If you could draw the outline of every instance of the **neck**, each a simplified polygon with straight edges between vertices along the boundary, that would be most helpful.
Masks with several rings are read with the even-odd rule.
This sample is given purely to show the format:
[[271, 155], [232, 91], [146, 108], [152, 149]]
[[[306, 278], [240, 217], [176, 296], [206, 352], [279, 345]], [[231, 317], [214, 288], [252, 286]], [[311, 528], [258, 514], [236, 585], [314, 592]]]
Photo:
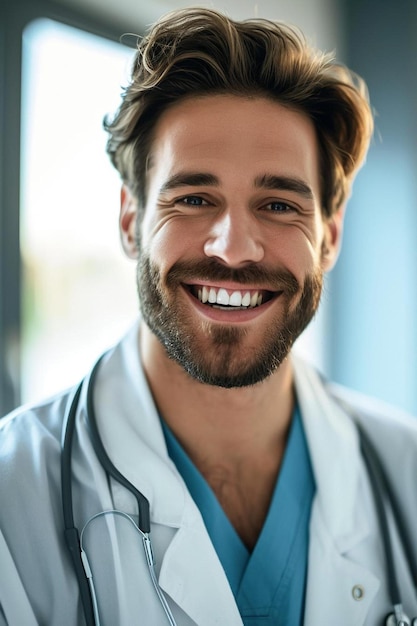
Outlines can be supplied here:
[[198, 469], [212, 488], [229, 519], [248, 548], [252, 548], [255, 544], [265, 520], [281, 463], [294, 405], [293, 381], [292, 368], [288, 359], [268, 379], [251, 387], [226, 389], [203, 384], [193, 379], [175, 362], [168, 358], [162, 346], [144, 324], [141, 335], [141, 355], [147, 379], [160, 413]]
[[249, 387], [227, 389], [204, 384], [193, 379], [175, 362], [168, 358], [163, 347], [144, 324], [141, 333], [141, 354], [146, 376], [159, 411], [168, 425], [192, 457], [198, 456], [200, 446], [206, 455], [223, 457], [226, 452], [228, 457], [235, 452], [239, 454], [247, 448], [258, 451], [271, 446], [273, 441], [285, 441], [294, 406], [292, 365], [288, 359], [267, 380]]

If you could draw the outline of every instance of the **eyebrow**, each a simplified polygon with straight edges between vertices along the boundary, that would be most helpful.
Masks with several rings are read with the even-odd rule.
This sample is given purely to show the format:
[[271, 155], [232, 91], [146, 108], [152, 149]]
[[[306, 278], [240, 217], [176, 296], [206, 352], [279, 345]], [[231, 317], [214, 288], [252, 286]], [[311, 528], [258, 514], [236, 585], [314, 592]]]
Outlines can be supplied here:
[[217, 176], [207, 173], [201, 173], [185, 172], [183, 173], [176, 174], [166, 180], [159, 191], [164, 192], [183, 186], [219, 186], [220, 182]]
[[255, 187], [265, 189], [274, 190], [278, 189], [281, 190], [294, 192], [308, 199], [312, 200], [314, 196], [311, 187], [300, 179], [295, 177], [281, 176], [270, 174], [266, 174], [255, 179]]
[[[261, 189], [291, 191], [308, 199], [313, 199], [313, 193], [311, 188], [303, 181], [296, 177], [283, 176], [271, 174], [266, 174], [255, 178], [255, 187]], [[160, 190], [162, 193], [184, 186], [219, 186], [220, 182], [219, 178], [213, 174], [200, 172], [183, 172], [171, 176], [162, 186]]]

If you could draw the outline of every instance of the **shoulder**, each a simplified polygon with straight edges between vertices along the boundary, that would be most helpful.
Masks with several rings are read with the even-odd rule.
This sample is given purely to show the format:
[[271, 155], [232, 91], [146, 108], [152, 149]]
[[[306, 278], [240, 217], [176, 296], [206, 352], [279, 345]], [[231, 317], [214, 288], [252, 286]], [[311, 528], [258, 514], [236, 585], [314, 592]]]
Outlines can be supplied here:
[[56, 437], [60, 430], [68, 401], [73, 392], [73, 389], [68, 389], [41, 402], [34, 404], [30, 404], [19, 407], [7, 415], [0, 419], [0, 437], [3, 439], [5, 435], [21, 433], [26, 433], [28, 428], [32, 433], [33, 429], [37, 429], [43, 432], [47, 432]]
[[297, 356], [294, 360], [296, 378], [303, 393], [308, 395], [309, 405], [316, 400], [322, 409], [333, 414], [338, 421], [342, 418], [360, 426], [374, 443], [378, 450], [385, 455], [390, 451], [401, 454], [406, 450], [409, 455], [415, 459], [417, 470], [417, 418], [404, 411], [378, 399], [370, 397], [359, 392], [327, 380], [315, 367]]
[[0, 485], [4, 488], [9, 481], [15, 484], [21, 480], [29, 484], [33, 479], [45, 470], [48, 463], [53, 467], [47, 473], [54, 473], [59, 464], [62, 424], [70, 394], [70, 392], [66, 391], [42, 403], [20, 407], [0, 420]]
[[[7, 574], [0, 592], [0, 604], [8, 608], [7, 616], [15, 623], [65, 623], [53, 612], [69, 602], [67, 623], [76, 623], [75, 613], [77, 609], [74, 581], [71, 576], [64, 540], [63, 529], [61, 486], [61, 436], [62, 424], [70, 394], [65, 392], [39, 404], [21, 407], [0, 420], [0, 538], [0, 558]], [[53, 614], [55, 618], [51, 620], [44, 616]], [[51, 596], [55, 602], [51, 606]]]
[[[21, 407], [0, 421], [0, 500], [3, 505], [0, 509], [0, 527], [8, 544], [15, 555], [19, 555], [26, 542], [26, 536], [29, 531], [27, 512], [36, 512], [37, 521], [31, 520], [31, 532], [41, 534], [41, 527], [47, 528], [50, 535], [54, 532], [54, 524], [60, 522], [61, 462], [61, 427], [69, 394], [64, 393], [37, 405]], [[22, 563], [26, 560], [22, 550]]]
[[328, 392], [339, 405], [357, 422], [367, 431], [375, 431], [375, 437], [393, 436], [401, 439], [410, 437], [417, 445], [417, 418], [410, 414], [388, 403], [347, 388], [335, 383], [328, 383], [326, 386]]
[[329, 391], [333, 397], [360, 428], [361, 433], [367, 437], [377, 455], [392, 488], [396, 493], [402, 509], [406, 511], [411, 510], [413, 518], [417, 511], [417, 492], [415, 488], [415, 478], [417, 474], [417, 418], [384, 402], [363, 395], [336, 385], [329, 385]]

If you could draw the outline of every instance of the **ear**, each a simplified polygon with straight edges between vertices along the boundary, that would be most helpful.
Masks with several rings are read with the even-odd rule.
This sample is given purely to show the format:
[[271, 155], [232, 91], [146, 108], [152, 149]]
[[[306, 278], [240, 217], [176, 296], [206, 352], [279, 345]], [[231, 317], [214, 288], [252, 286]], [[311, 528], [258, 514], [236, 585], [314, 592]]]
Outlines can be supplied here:
[[137, 213], [138, 209], [137, 205], [137, 201], [130, 190], [127, 185], [123, 184], [121, 190], [120, 205], [119, 228], [122, 246], [125, 253], [129, 258], [136, 259], [138, 254], [136, 238], [136, 231]]
[[335, 213], [331, 217], [324, 220], [324, 234], [322, 250], [322, 257], [321, 261], [323, 271], [327, 272], [331, 270], [335, 265], [341, 249], [343, 230], [345, 207], [343, 206]]

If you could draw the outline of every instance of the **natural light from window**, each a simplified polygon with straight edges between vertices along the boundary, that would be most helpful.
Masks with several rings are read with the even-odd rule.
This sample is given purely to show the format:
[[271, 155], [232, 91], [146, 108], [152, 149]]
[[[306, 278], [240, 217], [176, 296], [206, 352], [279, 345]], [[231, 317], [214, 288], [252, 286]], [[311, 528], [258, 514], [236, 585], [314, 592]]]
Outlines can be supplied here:
[[76, 382], [89, 368], [99, 353], [114, 343], [135, 318], [137, 309], [133, 263], [124, 258], [118, 238], [118, 219], [120, 180], [105, 154], [106, 133], [102, 130], [102, 119], [106, 113], [113, 113], [119, 104], [122, 87], [127, 84], [133, 49], [43, 18], [32, 23], [24, 32], [23, 55], [21, 225], [21, 249], [24, 267], [22, 381], [22, 398], [24, 402], [40, 399]]

